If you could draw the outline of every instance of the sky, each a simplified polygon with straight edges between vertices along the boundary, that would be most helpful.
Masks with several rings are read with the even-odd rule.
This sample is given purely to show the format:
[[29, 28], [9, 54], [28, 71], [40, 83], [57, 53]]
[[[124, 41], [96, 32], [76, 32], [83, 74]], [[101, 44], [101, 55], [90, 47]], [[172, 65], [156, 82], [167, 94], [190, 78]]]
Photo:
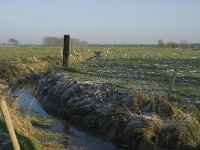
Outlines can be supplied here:
[[14, 38], [20, 41], [20, 43], [27, 44], [41, 44], [43, 37], [49, 36], [58, 37], [63, 37], [64, 34], [68, 34], [72, 37], [78, 38], [82, 40], [87, 41], [90, 43], [109, 44], [123, 43], [126, 44], [155, 44], [160, 38], [165, 42], [173, 41], [178, 42], [185, 40], [191, 43], [200, 43], [200, 0], [0, 0], [0, 43], [6, 43], [9, 38]]

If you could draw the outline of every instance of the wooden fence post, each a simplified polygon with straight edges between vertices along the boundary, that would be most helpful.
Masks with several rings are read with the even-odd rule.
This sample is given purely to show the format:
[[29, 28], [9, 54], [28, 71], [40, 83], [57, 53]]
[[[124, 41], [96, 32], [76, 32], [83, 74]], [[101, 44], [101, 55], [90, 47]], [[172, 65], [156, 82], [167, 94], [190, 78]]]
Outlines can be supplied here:
[[5, 99], [5, 97], [0, 97], [0, 106], [2, 114], [6, 124], [7, 130], [8, 128], [9, 135], [11, 139], [14, 150], [20, 150], [20, 147], [15, 133], [13, 125], [8, 109]]
[[70, 35], [64, 35], [63, 48], [63, 67], [68, 67], [69, 61], [69, 47]]
[[175, 82], [176, 77], [178, 70], [179, 69], [175, 68], [174, 71], [172, 79], [170, 85], [169, 89], [168, 98], [170, 97], [173, 90], [173, 89]]

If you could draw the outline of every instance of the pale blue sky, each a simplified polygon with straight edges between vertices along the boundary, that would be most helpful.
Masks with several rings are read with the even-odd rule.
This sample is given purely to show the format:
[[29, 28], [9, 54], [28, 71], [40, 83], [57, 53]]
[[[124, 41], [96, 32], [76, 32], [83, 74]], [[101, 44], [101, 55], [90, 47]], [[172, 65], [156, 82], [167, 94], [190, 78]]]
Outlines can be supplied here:
[[134, 43], [157, 43], [158, 39], [162, 39], [167, 42], [172, 41], [180, 42], [180, 40], [186, 40], [189, 42], [196, 42], [200, 43], [200, 0], [0, 0], [0, 43], [6, 42], [10, 37], [18, 39], [22, 43], [41, 43], [44, 36], [52, 36], [61, 37], [65, 34], [69, 34], [73, 37], [88, 41], [90, 43]]

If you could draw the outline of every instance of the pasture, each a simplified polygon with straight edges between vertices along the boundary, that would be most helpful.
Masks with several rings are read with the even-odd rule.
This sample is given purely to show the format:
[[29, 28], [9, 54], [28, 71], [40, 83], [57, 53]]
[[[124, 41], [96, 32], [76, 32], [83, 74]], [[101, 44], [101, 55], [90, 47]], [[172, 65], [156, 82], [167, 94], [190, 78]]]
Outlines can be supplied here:
[[105, 82], [111, 82], [117, 84], [121, 86], [132, 88], [137, 88], [145, 90], [154, 94], [161, 94], [165, 96], [167, 94], [174, 71], [175, 68], [178, 68], [178, 71], [175, 83], [174, 90], [171, 97], [176, 100], [182, 100], [189, 101], [193, 103], [199, 103], [200, 101], [200, 51], [198, 51], [187, 49], [181, 49], [159, 48], [144, 48], [146, 49], [138, 48], [98, 48], [97, 51], [103, 51], [104, 57], [95, 58], [81, 64], [76, 64], [72, 67], [77, 68], [72, 74], [86, 80], [91, 80]]
[[[175, 67], [178, 68], [178, 71], [175, 83], [174, 90], [171, 97], [176, 100], [184, 100], [189, 101], [196, 104], [200, 103], [200, 50], [184, 49], [160, 48], [145, 48], [145, 49], [138, 47], [103, 47], [99, 48], [95, 47], [90, 48], [70, 48], [70, 52], [73, 56], [81, 52], [94, 51], [99, 51], [103, 53], [103, 57], [96, 57], [87, 61], [83, 63], [71, 64], [70, 74], [81, 78], [85, 80], [88, 80], [104, 82], [109, 82], [117, 84], [124, 87], [133, 88], [137, 88], [145, 90], [154, 94], [158, 94], [167, 95], [167, 94]], [[19, 60], [26, 57], [39, 56], [59, 56], [61, 59], [62, 51], [62, 47], [31, 46], [0, 46], [0, 61]]]
[[[62, 47], [46, 46], [0, 46], [0, 62], [2, 61], [19, 60], [26, 57], [35, 57], [40, 56], [38, 57], [45, 56], [57, 56], [61, 57], [62, 49], [63, 49]], [[86, 48], [74, 48], [70, 50], [70, 53], [74, 54], [74, 52], [79, 53], [83, 51], [86, 51]]]
[[[12, 66], [21, 62], [12, 60], [22, 60], [27, 69], [20, 69], [20, 64], [18, 67], [16, 72], [11, 66], [11, 74], [15, 74], [14, 78], [20, 75], [33, 74], [41, 73], [42, 61], [47, 61], [43, 73], [47, 71], [46, 66], [58, 68], [56, 69], [62, 73], [66, 71], [71, 77], [75, 77], [74, 79], [80, 78], [80, 81], [93, 81], [93, 84], [99, 83], [111, 83], [115, 84], [117, 88], [133, 90], [133, 92], [142, 90], [140, 97], [141, 105], [146, 99], [148, 103], [157, 104], [159, 112], [155, 111], [149, 114], [157, 112], [158, 117], [162, 108], [167, 115], [171, 114], [173, 116], [167, 119], [161, 115], [163, 123], [170, 124], [177, 131], [172, 137], [177, 134], [178, 137], [182, 137], [182, 134], [187, 135], [181, 139], [183, 143], [188, 142], [188, 145], [196, 146], [199, 139], [199, 125], [195, 126], [193, 131], [193, 127], [182, 131], [182, 125], [188, 124], [189, 126], [194, 124], [193, 119], [200, 119], [199, 107], [200, 105], [200, 51], [188, 49], [153, 48], [127, 47], [99, 47], [77, 48], [70, 48], [71, 57], [69, 67], [65, 68], [58, 66], [58, 60], [62, 60], [62, 47], [27, 46], [5, 47], [1, 46], [0, 49], [0, 62], [2, 62], [2, 68], [7, 68], [0, 73], [4, 73], [10, 67], [3, 66], [6, 64]], [[153, 99], [157, 99], [157, 95], [167, 97], [171, 80], [175, 69], [178, 69], [175, 82], [174, 88], [172, 93], [168, 100], [175, 102], [180, 107], [177, 107], [171, 103], [160, 103], [165, 99], [160, 99], [159, 103], [154, 101], [150, 102], [148, 101], [153, 95]], [[32, 141], [39, 144], [35, 147], [47, 146], [45, 142], [39, 142], [36, 140], [41, 131], [37, 132], [31, 126], [31, 130], [35, 132], [35, 134], [31, 133], [28, 135], [36, 137]], [[48, 147], [62, 147], [63, 145], [49, 143]], [[43, 60], [42, 56], [59, 56], [51, 58], [51, 62], [48, 58]], [[45, 127], [46, 122], [50, 121], [44, 118], [45, 122], [38, 124]], [[38, 137], [42, 140], [49, 136], [45, 131], [44, 137]], [[58, 134], [53, 136], [56, 138], [61, 136], [63, 139], [63, 135]], [[190, 117], [186, 122], [185, 113]], [[0, 126], [4, 126], [0, 117]], [[112, 95], [112, 90], [108, 90], [108, 93]], [[4, 141], [7, 137], [3, 137], [0, 141]], [[101, 92], [94, 90], [94, 94]], [[23, 123], [25, 124], [30, 124], [30, 121]], [[13, 80], [11, 75], [11, 79], [6, 78], [6, 80]], [[164, 126], [164, 131], [169, 126]], [[60, 87], [58, 91], [62, 91], [62, 87]], [[13, 112], [18, 111], [13, 108], [12, 107]], [[35, 122], [36, 126], [40, 120]], [[67, 139], [71, 136], [67, 134]], [[140, 107], [131, 107], [135, 109]], [[103, 117], [99, 117], [94, 117], [99, 119]], [[193, 136], [195, 132], [197, 137]], [[94, 55], [90, 53], [94, 51]], [[152, 94], [147, 95], [146, 92]], [[145, 111], [147, 107], [144, 105]], [[121, 109], [117, 109], [118, 113]], [[141, 115], [141, 111], [139, 111], [139, 115]], [[120, 114], [116, 115], [120, 118]], [[25, 58], [27, 57], [32, 57], [34, 58]], [[36, 59], [35, 57], [42, 57]], [[183, 110], [184, 114], [180, 111]], [[23, 118], [19, 121], [22, 122]], [[146, 116], [146, 110], [144, 113]], [[80, 61], [82, 59], [85, 61]], [[62, 85], [62, 83], [57, 85]], [[16, 116], [19, 115], [15, 113]], [[93, 118], [92, 120], [97, 120]]]

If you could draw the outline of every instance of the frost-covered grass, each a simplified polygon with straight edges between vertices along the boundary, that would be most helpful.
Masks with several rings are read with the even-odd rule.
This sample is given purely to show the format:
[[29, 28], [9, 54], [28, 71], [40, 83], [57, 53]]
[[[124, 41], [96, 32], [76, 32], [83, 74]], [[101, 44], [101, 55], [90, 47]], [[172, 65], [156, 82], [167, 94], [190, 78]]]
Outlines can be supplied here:
[[[180, 99], [191, 100], [196, 103], [200, 103], [200, 50], [182, 49], [160, 48], [143, 48], [126, 47], [128, 48], [122, 47], [98, 48], [94, 47], [92, 48], [88, 48], [70, 48], [71, 55], [76, 55], [81, 52], [96, 51], [102, 51], [104, 56], [94, 60], [91, 60], [85, 63], [81, 64], [77, 64], [72, 66], [76, 70], [73, 74], [80, 76], [86, 79], [98, 80], [106, 82], [112, 82], [128, 87], [141, 88], [150, 91], [165, 93], [166, 94], [169, 88], [170, 81], [172, 77], [175, 68], [179, 68], [174, 88], [174, 92], [172, 93], [172, 97], [176, 99]], [[0, 46], [0, 62], [10, 60], [17, 60], [21, 59], [25, 57], [40, 56], [57, 56], [61, 58], [62, 47], [29, 46], [28, 46]]]
[[[197, 103], [200, 102], [200, 55], [200, 51], [190, 50], [159, 48], [146, 48], [144, 49], [138, 48], [74, 48], [69, 50], [74, 57], [71, 61], [77, 59], [82, 59], [78, 53], [90, 51], [103, 51], [103, 57], [93, 58], [84, 63], [70, 64], [70, 68], [68, 70], [72, 76], [79, 77], [85, 80], [88, 80], [104, 82], [110, 82], [115, 83], [123, 87], [145, 90], [153, 94], [167, 94], [170, 82], [175, 68], [179, 68], [172, 96], [176, 102], [184, 100], [185, 104], [180, 107], [184, 108], [185, 106], [190, 114], [195, 113], [196, 116], [198, 110], [192, 106], [189, 106], [189, 102]], [[61, 56], [61, 47], [0, 47], [0, 61], [16, 60], [31, 56]], [[188, 140], [191, 144], [194, 132], [191, 133], [191, 137], [183, 133], [189, 133], [190, 127], [186, 128], [181, 125], [185, 123], [184, 120], [177, 125], [176, 123], [167, 125], [166, 129], [171, 130], [177, 127], [176, 134], [183, 136], [185, 140], [180, 142], [188, 144]], [[41, 64], [33, 63], [31, 58], [27, 58], [27, 63], [29, 67], [38, 68], [40, 71]], [[171, 135], [170, 139], [173, 143], [175, 135]], [[139, 98], [138, 103], [140, 107], [143, 104]], [[200, 134], [199, 130], [194, 130], [198, 135]], [[14, 74], [16, 69], [11, 69]], [[38, 120], [33, 119], [34, 123]], [[163, 135], [165, 135], [165, 131], [163, 131]], [[4, 124], [1, 121], [0, 124]]]
[[[200, 50], [182, 49], [160, 48], [144, 48], [144, 49], [137, 47], [115, 47], [105, 48], [89, 47], [87, 48], [70, 48], [71, 55], [76, 56], [81, 52], [102, 51], [104, 56], [96, 59], [95, 60], [91, 59], [85, 63], [79, 64], [75, 64], [71, 65], [72, 69], [72, 74], [81, 77], [86, 80], [98, 80], [102, 82], [111, 82], [119, 84], [126, 87], [137, 88], [143, 89], [147, 91], [156, 93], [167, 94], [172, 76], [175, 68], [179, 68], [174, 88], [174, 92], [172, 94], [172, 98], [179, 100], [191, 101], [200, 104]], [[0, 62], [10, 60], [17, 60], [21, 59], [25, 57], [34, 56], [57, 56], [61, 58], [62, 47], [29, 46], [14, 46], [10, 47], [6, 46], [0, 46]], [[73, 62], [73, 59], [70, 60]]]
[[97, 48], [96, 50], [102, 51], [104, 53], [104, 57], [101, 57], [87, 61], [86, 63], [78, 64], [72, 66], [74, 69], [72, 74], [86, 80], [98, 80], [102, 82], [113, 82], [122, 86], [133, 88], [138, 88], [143, 89], [150, 92], [163, 94], [167, 95], [169, 87], [173, 74], [175, 68], [178, 68], [178, 71], [173, 93], [172, 94], [172, 98], [184, 100], [189, 100], [197, 104], [200, 100], [200, 51], [187, 49], [180, 49], [158, 48], [147, 48], [143, 49], [139, 48]]
[[[61, 70], [58, 73], [55, 69], [39, 81], [39, 96], [46, 109], [51, 111], [60, 116], [64, 115], [65, 118], [75, 120], [84, 128], [97, 131], [101, 134], [114, 140], [117, 139], [118, 144], [129, 145], [132, 149], [136, 149], [136, 145], [132, 143], [138, 143], [138, 149], [148, 149], [151, 145], [164, 147], [181, 149], [190, 148], [199, 148], [200, 138], [200, 128], [198, 120], [191, 115], [182, 111], [176, 104], [170, 102], [164, 97], [156, 95], [156, 97], [142, 90], [125, 89], [114, 84], [107, 83], [85, 82], [76, 77], [72, 78]], [[70, 68], [71, 73], [77, 71]], [[154, 149], [156, 148], [149, 148]]]

